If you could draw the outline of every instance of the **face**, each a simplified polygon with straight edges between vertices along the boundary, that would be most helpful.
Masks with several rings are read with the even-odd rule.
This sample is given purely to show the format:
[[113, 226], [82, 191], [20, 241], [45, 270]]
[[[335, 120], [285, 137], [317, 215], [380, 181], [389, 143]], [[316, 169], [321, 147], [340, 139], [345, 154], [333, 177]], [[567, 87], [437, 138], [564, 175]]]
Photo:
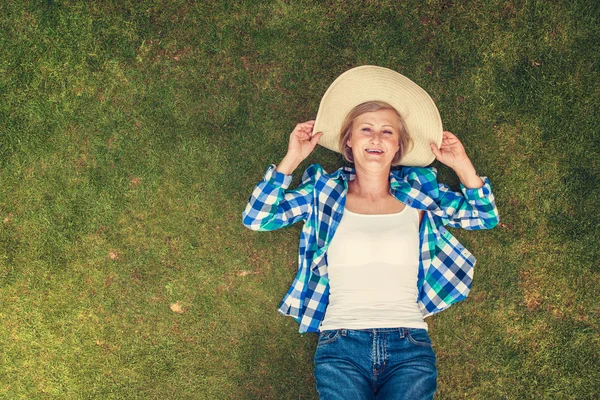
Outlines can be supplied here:
[[346, 144], [352, 149], [353, 161], [358, 166], [380, 166], [389, 168], [396, 153], [399, 149], [399, 130], [400, 122], [398, 117], [394, 111], [387, 109], [372, 112], [368, 112], [359, 116], [354, 120], [350, 137]]

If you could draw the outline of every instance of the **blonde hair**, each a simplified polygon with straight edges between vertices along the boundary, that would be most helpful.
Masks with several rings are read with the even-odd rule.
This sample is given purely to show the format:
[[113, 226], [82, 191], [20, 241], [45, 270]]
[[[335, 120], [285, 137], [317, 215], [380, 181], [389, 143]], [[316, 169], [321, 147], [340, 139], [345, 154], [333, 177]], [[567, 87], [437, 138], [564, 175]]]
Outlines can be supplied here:
[[412, 144], [412, 140], [407, 132], [402, 118], [396, 109], [388, 103], [381, 101], [368, 101], [355, 106], [347, 115], [342, 125], [339, 137], [339, 146], [343, 159], [349, 163], [354, 163], [352, 149], [347, 145], [347, 141], [351, 138], [354, 120], [361, 115], [369, 112], [373, 112], [381, 110], [392, 110], [398, 117], [399, 124], [398, 128], [399, 134], [399, 148], [392, 161], [392, 165], [397, 165]]

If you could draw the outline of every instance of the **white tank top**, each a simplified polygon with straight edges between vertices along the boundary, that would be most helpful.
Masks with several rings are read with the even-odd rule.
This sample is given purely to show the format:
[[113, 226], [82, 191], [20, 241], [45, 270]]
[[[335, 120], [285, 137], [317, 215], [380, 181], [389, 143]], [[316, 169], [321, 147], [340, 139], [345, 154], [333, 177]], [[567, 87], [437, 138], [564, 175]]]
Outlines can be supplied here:
[[330, 285], [329, 303], [319, 330], [385, 328], [399, 327], [428, 329], [417, 303], [417, 283], [419, 263], [419, 211], [406, 205], [401, 212], [393, 214], [375, 215], [359, 214], [346, 210], [327, 251], [329, 285]]

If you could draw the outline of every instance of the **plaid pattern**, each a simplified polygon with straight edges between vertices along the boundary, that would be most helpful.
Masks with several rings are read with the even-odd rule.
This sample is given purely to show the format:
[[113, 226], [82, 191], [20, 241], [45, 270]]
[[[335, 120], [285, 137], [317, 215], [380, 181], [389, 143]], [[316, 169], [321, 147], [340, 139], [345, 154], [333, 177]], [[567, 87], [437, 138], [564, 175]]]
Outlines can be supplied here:
[[[329, 292], [326, 251], [343, 214], [348, 184], [355, 174], [351, 167], [341, 168], [328, 175], [319, 164], [313, 164], [305, 172], [298, 188], [294, 190], [287, 190], [293, 178], [276, 171], [274, 164], [269, 167], [264, 178], [255, 188], [243, 213], [243, 224], [252, 230], [265, 231], [278, 229], [300, 221], [306, 221], [301, 233], [298, 263], [299, 269], [290, 289], [282, 301], [279, 310], [282, 314], [292, 316], [300, 325], [299, 332], [317, 332], [325, 314]], [[435, 168], [405, 167], [390, 172], [390, 193], [400, 201], [414, 208], [426, 211], [420, 230], [421, 255], [418, 280], [419, 306], [425, 317], [436, 313], [465, 298], [470, 290], [475, 262], [473, 255], [458, 242], [443, 226], [458, 227], [473, 230], [494, 228], [499, 219], [489, 181], [483, 177], [484, 187], [476, 189], [468, 189], [461, 185], [462, 194], [451, 191], [447, 186], [437, 183]]]

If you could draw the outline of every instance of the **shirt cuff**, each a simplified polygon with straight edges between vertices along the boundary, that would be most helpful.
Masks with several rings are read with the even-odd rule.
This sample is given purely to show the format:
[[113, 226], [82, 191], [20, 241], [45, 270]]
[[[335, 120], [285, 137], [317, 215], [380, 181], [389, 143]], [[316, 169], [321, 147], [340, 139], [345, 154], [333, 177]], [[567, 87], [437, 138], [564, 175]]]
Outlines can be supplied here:
[[286, 175], [282, 172], [276, 171], [276, 164], [271, 164], [267, 170], [265, 174], [264, 179], [267, 183], [287, 189], [287, 188], [291, 183], [292, 179], [292, 175]]
[[489, 181], [487, 177], [479, 177], [483, 180], [484, 184], [481, 188], [466, 188], [461, 182], [460, 186], [462, 191], [464, 195], [467, 200], [479, 200], [487, 198], [491, 193], [491, 186]]

